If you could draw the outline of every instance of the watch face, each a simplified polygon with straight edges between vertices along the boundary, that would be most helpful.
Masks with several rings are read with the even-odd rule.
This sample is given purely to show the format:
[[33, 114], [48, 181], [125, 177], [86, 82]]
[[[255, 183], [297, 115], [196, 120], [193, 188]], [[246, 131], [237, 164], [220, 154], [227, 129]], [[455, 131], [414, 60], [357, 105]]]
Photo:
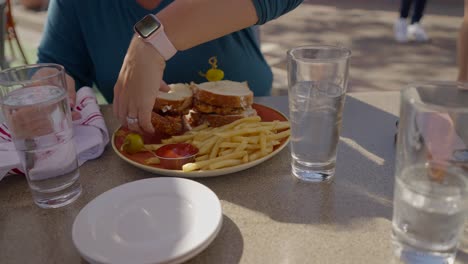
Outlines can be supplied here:
[[156, 31], [158, 30], [161, 25], [153, 16], [149, 15], [146, 15], [142, 20], [138, 21], [135, 25], [135, 29], [140, 36], [144, 38], [147, 38]]

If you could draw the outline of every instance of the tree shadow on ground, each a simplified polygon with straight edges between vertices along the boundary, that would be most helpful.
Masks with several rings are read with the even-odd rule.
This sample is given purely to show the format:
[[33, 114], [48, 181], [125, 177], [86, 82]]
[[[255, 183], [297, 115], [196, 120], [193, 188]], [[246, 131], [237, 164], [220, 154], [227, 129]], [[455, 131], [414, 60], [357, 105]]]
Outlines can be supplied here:
[[[398, 13], [400, 6], [400, 0], [349, 0], [345, 1], [341, 0], [305, 0], [302, 5], [321, 5], [325, 6], [334, 7], [338, 9], [362, 9], [370, 11], [388, 11]], [[427, 7], [425, 11], [425, 15], [432, 15], [455, 16], [463, 16], [463, 0], [436, 0], [434, 1], [428, 1]]]
[[[283, 23], [263, 28], [264, 34], [269, 37], [276, 36], [275, 44], [279, 47], [276, 51], [266, 52], [266, 56], [275, 56], [279, 58], [272, 66], [281, 69], [286, 70], [286, 57], [284, 51], [296, 46], [315, 44], [341, 45], [351, 49], [352, 53], [350, 72], [350, 91], [373, 90], [398, 90], [408, 83], [419, 80], [447, 80], [456, 78], [456, 26], [438, 25], [432, 27], [431, 31], [435, 37], [428, 43], [418, 43], [412, 42], [404, 44], [396, 43], [393, 38], [392, 24], [372, 18], [361, 18], [358, 13], [348, 12], [341, 13], [339, 18], [321, 11], [317, 11], [310, 16], [300, 18], [294, 21], [294, 25], [290, 23]], [[269, 41], [268, 37], [264, 37], [265, 41]]]
[[338, 151], [337, 171], [334, 182], [327, 184], [311, 184], [298, 181], [291, 174], [289, 149], [285, 149], [281, 153], [265, 163], [245, 171], [217, 178], [203, 179], [198, 180], [208, 186], [218, 195], [220, 199], [264, 214], [276, 221], [281, 222], [301, 224], [324, 224], [333, 229], [357, 229], [361, 228], [360, 222], [370, 218], [383, 218], [391, 221], [392, 212], [394, 148], [395, 116], [348, 96], [344, 114], [343, 132]]
[[241, 233], [237, 225], [228, 217], [224, 215], [223, 218], [223, 225], [218, 235], [212, 243], [207, 248], [194, 258], [187, 262], [186, 264], [207, 263], [216, 263], [235, 264], [239, 263], [243, 253], [244, 245], [243, 238]]

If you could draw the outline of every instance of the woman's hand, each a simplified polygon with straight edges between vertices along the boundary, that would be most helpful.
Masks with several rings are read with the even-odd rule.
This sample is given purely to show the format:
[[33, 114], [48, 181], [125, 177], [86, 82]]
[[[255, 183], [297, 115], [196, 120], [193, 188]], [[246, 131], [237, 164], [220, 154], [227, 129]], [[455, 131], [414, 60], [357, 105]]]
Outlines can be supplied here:
[[[76, 104], [76, 97], [75, 82], [73, 78], [69, 75], [65, 73], [65, 79], [66, 83], [65, 84], [69, 100], [69, 103], [72, 110], [71, 114], [72, 116], [72, 120], [77, 120], [81, 118], [81, 114], [79, 112], [73, 111], [74, 108]], [[32, 80], [38, 80], [42, 78], [56, 74], [56, 70], [48, 68], [41, 68], [43, 69], [39, 69], [32, 77]], [[48, 85], [47, 81], [44, 85]]]
[[162, 78], [165, 67], [165, 60], [154, 47], [135, 36], [131, 42], [126, 55], [116, 83], [114, 89], [114, 114], [118, 117], [122, 124], [127, 124], [129, 129], [140, 132], [154, 133], [154, 129], [151, 123], [151, 114], [155, 100], [162, 82]]

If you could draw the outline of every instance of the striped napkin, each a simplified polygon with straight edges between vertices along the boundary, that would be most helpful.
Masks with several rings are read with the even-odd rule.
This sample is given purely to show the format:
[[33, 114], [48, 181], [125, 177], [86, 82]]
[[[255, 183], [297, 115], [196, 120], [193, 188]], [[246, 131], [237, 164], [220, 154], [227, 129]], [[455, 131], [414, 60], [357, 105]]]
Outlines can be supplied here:
[[[97, 103], [96, 96], [93, 90], [88, 87], [84, 87], [78, 90], [76, 104], [73, 110], [81, 114], [81, 119], [73, 121], [74, 137], [79, 165], [83, 164], [85, 161], [97, 158], [103, 153], [105, 147], [109, 141], [109, 136], [107, 128], [101, 112]], [[19, 174], [23, 173], [21, 167], [20, 160], [14, 147], [8, 127], [4, 123], [0, 123], [0, 180], [5, 176], [9, 174]]]

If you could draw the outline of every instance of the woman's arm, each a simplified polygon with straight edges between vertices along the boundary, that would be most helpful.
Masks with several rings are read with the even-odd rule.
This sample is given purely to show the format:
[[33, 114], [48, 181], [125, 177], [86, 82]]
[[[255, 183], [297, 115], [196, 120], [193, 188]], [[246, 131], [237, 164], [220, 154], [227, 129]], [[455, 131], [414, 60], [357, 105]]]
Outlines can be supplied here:
[[165, 27], [166, 34], [171, 41], [178, 50], [184, 50], [227, 34], [250, 26], [256, 23], [258, 19], [252, 0], [222, 0], [218, 1], [206, 0], [195, 1], [186, 0], [175, 1], [156, 15], [162, 22]]
[[91, 60], [86, 50], [86, 46], [84, 42], [83, 37], [80, 33], [80, 28], [74, 4], [77, 1], [63, 0], [52, 0], [49, 6], [47, 20], [44, 31], [38, 51], [38, 63], [56, 63], [64, 66], [67, 72], [67, 76], [66, 80], [71, 104], [75, 105], [75, 81], [77, 81], [79, 86], [91, 86], [92, 82], [90, 76], [92, 75], [90, 71]]
[[[178, 0], [173, 2], [156, 15], [164, 26], [166, 34], [177, 50], [184, 50], [253, 25], [263, 23], [291, 10], [303, 1], [295, 0]], [[155, 48], [135, 37], [129, 47], [118, 79], [114, 88], [114, 112], [122, 123], [126, 123], [127, 118], [138, 119], [136, 124], [128, 124], [131, 130], [142, 130], [150, 133], [154, 132], [151, 122], [151, 112], [157, 93], [154, 84], [160, 84], [166, 62]]]
[[172, 3], [156, 15], [165, 27], [165, 31], [171, 41], [178, 50], [185, 50], [195, 46], [239, 30], [246, 28], [255, 24], [263, 24], [282, 15], [298, 6], [304, 0], [234, 0], [200, 0], [196, 1], [190, 0], [179, 0]]
[[468, 0], [465, 0], [464, 7], [464, 17], [459, 32], [458, 45], [458, 80], [466, 82], [468, 81]]

